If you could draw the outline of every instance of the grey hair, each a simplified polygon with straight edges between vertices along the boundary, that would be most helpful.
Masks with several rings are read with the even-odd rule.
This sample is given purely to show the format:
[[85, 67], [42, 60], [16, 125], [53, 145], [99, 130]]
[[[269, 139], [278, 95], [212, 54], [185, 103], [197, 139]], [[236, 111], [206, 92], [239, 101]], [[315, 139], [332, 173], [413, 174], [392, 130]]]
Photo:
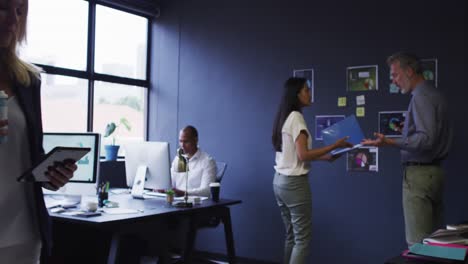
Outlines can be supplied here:
[[413, 54], [402, 52], [398, 52], [394, 54], [393, 54], [387, 58], [387, 63], [389, 66], [395, 62], [399, 62], [401, 68], [410, 68], [417, 74], [422, 74], [422, 68], [420, 59], [415, 55]]

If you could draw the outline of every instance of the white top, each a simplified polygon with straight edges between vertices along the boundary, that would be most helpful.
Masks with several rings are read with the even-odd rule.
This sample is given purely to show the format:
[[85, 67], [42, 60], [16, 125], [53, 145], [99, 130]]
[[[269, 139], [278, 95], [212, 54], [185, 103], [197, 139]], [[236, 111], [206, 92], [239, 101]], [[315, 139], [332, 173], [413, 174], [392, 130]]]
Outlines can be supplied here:
[[0, 248], [27, 242], [39, 241], [39, 231], [35, 220], [32, 183], [21, 183], [16, 181], [17, 177], [30, 167], [31, 163], [26, 121], [25, 117], [19, 105], [16, 97], [11, 97], [8, 101], [8, 117], [9, 121], [7, 142], [0, 144], [0, 226]]
[[[188, 166], [189, 170], [188, 177], [188, 195], [203, 196], [210, 197], [210, 189], [209, 184], [216, 181], [216, 163], [214, 159], [205, 152], [204, 152], [199, 148], [197, 152], [189, 159]], [[171, 170], [172, 185], [176, 188], [185, 191], [186, 189], [186, 177], [187, 177], [185, 172], [177, 172], [178, 165], [179, 159], [177, 154], [172, 163]]]
[[282, 128], [282, 152], [276, 152], [276, 166], [274, 166], [275, 170], [279, 173], [290, 176], [296, 176], [303, 175], [308, 173], [310, 169], [310, 161], [304, 162], [299, 160], [296, 150], [295, 142], [301, 131], [305, 131], [308, 135], [307, 142], [308, 149], [312, 149], [312, 138], [306, 124], [302, 113], [294, 111], [289, 114]]

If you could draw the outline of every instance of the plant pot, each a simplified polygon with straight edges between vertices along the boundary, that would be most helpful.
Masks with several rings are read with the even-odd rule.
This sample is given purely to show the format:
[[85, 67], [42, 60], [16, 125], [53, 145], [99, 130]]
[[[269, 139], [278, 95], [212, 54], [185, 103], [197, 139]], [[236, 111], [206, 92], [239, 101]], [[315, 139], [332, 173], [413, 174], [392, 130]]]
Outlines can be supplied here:
[[172, 204], [174, 200], [174, 195], [172, 194], [166, 194], [166, 200], [169, 205], [173, 205]]
[[117, 160], [117, 156], [118, 152], [120, 146], [118, 145], [105, 145], [105, 157], [106, 161], [115, 161]]

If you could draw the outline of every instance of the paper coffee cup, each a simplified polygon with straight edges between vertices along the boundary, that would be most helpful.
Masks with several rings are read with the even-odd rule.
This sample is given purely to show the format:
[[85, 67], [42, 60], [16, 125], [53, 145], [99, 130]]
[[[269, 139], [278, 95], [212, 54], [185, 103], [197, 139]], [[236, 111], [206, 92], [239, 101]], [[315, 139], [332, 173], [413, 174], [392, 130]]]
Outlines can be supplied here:
[[219, 182], [209, 183], [211, 194], [211, 198], [214, 202], [218, 202], [219, 201], [220, 191], [220, 184]]

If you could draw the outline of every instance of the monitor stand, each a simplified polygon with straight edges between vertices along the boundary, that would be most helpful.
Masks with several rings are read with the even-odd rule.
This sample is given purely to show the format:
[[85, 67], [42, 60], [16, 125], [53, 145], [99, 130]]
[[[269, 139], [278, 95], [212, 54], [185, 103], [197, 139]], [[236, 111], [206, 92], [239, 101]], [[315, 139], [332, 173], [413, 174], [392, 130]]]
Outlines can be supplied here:
[[131, 192], [132, 197], [138, 199], [144, 199], [143, 195], [144, 193], [144, 185], [148, 168], [148, 167], [144, 165], [140, 165], [137, 169], [136, 176], [135, 175], [133, 186]]

